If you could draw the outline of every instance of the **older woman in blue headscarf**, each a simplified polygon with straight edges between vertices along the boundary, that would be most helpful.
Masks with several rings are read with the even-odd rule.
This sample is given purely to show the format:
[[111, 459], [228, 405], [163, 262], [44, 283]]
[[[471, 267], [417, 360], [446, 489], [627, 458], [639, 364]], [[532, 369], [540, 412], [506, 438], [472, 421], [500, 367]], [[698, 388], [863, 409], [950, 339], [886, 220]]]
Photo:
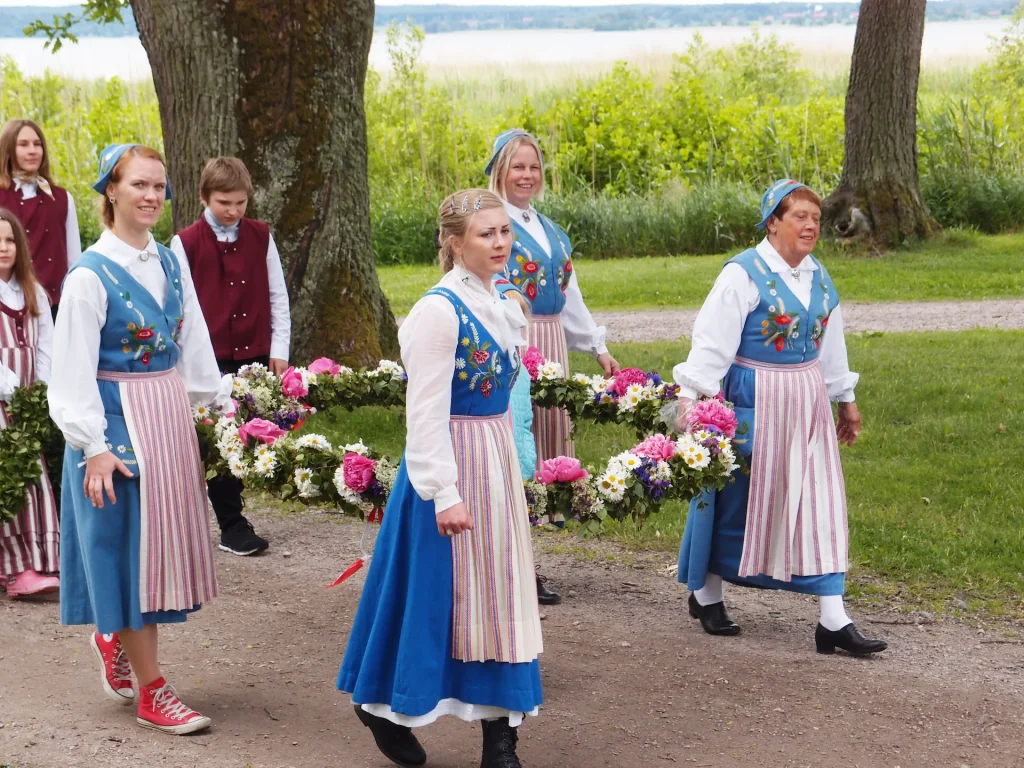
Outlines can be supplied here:
[[[738, 447], [750, 466], [750, 475], [741, 474], [722, 491], [706, 493], [692, 502], [680, 554], [678, 579], [690, 587], [689, 611], [711, 635], [736, 635], [741, 629], [724, 610], [723, 580], [740, 585], [818, 595], [821, 615], [814, 638], [819, 653], [833, 653], [837, 647], [855, 655], [884, 651], [886, 642], [864, 637], [847, 616], [843, 602], [848, 556], [847, 506], [838, 443], [854, 444], [862, 424], [853, 393], [859, 376], [849, 370], [839, 295], [825, 267], [811, 255], [819, 237], [821, 205], [818, 195], [800, 182], [785, 178], [772, 185], [763, 196], [759, 226], [768, 234], [757, 246], [731, 259], [724, 267], [696, 319], [690, 354], [672, 373], [680, 386], [679, 427], [685, 427], [690, 405], [700, 396], [715, 396], [720, 390], [735, 406], [739, 422]], [[833, 420], [830, 400], [838, 402], [838, 426]]]

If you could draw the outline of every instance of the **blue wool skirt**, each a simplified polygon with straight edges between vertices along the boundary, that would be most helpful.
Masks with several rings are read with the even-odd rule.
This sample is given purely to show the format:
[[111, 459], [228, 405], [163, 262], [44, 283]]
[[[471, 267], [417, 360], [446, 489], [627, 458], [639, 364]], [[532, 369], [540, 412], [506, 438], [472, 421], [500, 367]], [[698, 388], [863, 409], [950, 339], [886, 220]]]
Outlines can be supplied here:
[[115, 471], [112, 482], [118, 503], [114, 504], [105, 496], [103, 509], [95, 508], [83, 492], [86, 466], [78, 466], [84, 459], [84, 453], [68, 445], [65, 452], [61, 500], [61, 623], [67, 625], [95, 625], [98, 632], [105, 634], [119, 632], [126, 628], [140, 630], [147, 624], [180, 623], [201, 606], [188, 610], [142, 612], [139, 592], [141, 511], [139, 479], [125, 478]]
[[337, 682], [338, 689], [351, 694], [355, 704], [386, 704], [394, 713], [414, 717], [431, 713], [443, 699], [456, 699], [467, 704], [496, 707], [514, 712], [530, 712], [542, 704], [542, 689], [538, 659], [527, 663], [465, 662], [452, 659], [453, 584], [452, 543], [438, 533], [433, 502], [422, 500], [411, 485], [403, 460], [388, 503]]
[[[692, 500], [687, 519], [679, 556], [677, 579], [691, 590], [703, 588], [708, 573], [715, 574], [732, 583], [755, 588], [776, 589], [821, 596], [843, 595], [845, 591], [845, 573], [836, 573], [808, 576], [794, 575], [791, 581], [783, 581], [764, 575], [740, 577], [738, 573], [746, 528], [750, 478], [748, 474], [737, 471], [732, 482], [720, 491], [710, 490]], [[754, 409], [756, 391], [754, 371], [749, 368], [733, 365], [723, 382], [725, 398], [734, 404], [738, 421], [751, 427], [755, 424]], [[752, 430], [737, 438], [746, 440], [736, 444], [739, 453], [750, 463], [751, 459], [752, 434]]]

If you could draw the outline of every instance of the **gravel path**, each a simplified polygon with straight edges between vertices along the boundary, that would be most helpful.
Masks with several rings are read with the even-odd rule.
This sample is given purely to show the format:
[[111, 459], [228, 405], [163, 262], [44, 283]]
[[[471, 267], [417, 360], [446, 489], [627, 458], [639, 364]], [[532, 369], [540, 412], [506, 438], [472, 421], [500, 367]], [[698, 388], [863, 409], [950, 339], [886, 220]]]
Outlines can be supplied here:
[[[1024, 300], [988, 300], [973, 302], [843, 303], [843, 315], [847, 332], [873, 331], [892, 332], [927, 331], [950, 331], [980, 328], [1024, 329]], [[595, 321], [608, 328], [608, 341], [620, 343], [678, 339], [682, 336], [690, 336], [698, 309], [683, 310], [657, 310], [610, 312], [594, 312]]]

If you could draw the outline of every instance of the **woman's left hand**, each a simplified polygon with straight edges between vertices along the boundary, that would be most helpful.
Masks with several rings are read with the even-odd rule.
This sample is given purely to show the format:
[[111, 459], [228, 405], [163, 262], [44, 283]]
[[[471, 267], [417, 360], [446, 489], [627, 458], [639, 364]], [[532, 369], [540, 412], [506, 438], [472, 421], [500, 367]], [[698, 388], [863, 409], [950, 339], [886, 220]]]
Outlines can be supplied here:
[[616, 359], [606, 352], [598, 355], [597, 358], [597, 362], [603, 370], [606, 376], [610, 376], [616, 373], [620, 370], [620, 366]]
[[850, 446], [854, 444], [861, 430], [861, 417], [856, 402], [838, 403], [837, 437], [840, 443], [844, 443]]

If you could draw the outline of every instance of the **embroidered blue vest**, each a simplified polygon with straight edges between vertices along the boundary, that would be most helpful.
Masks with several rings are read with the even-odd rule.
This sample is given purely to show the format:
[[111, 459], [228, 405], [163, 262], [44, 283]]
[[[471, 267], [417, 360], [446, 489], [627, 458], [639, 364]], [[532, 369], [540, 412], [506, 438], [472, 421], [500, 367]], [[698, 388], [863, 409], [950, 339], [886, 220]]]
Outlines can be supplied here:
[[550, 256], [519, 222], [511, 222], [515, 237], [506, 271], [506, 278], [530, 301], [532, 315], [555, 315], [561, 312], [565, 304], [565, 294], [573, 269], [571, 260], [572, 246], [567, 234], [559, 226], [543, 215], [537, 214], [549, 240], [552, 252]]
[[771, 271], [755, 249], [749, 249], [728, 261], [742, 266], [758, 288], [761, 302], [748, 316], [742, 332], [738, 356], [766, 363], [795, 364], [817, 359], [831, 312], [839, 302], [839, 296], [826, 269], [819, 261], [811, 257], [818, 269], [808, 275], [813, 282], [809, 305], [806, 309], [777, 274]]
[[456, 351], [455, 368], [452, 385], [451, 415], [480, 416], [501, 415], [508, 411], [511, 392], [520, 369], [519, 352], [514, 348], [511, 353], [506, 353], [484, 326], [455, 293], [445, 288], [436, 287], [428, 291], [425, 295], [438, 295], [447, 299], [454, 307], [460, 323], [459, 339]]

